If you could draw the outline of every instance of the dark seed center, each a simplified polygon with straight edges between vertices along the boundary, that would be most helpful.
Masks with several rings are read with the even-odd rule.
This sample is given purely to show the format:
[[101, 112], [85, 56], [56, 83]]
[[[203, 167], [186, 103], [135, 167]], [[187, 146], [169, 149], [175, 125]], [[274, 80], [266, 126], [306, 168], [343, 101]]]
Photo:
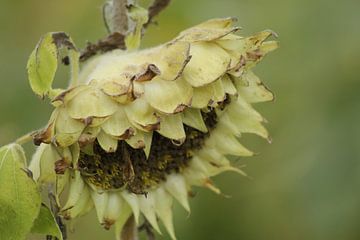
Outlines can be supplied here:
[[113, 153], [108, 153], [103, 150], [97, 142], [94, 143], [93, 150], [93, 154], [89, 154], [81, 152], [78, 166], [84, 178], [90, 183], [102, 189], [106, 190], [124, 188], [136, 194], [145, 194], [148, 189], [155, 186], [161, 182], [166, 180], [166, 176], [172, 173], [178, 173], [183, 171], [188, 165], [195, 151], [203, 147], [205, 139], [209, 136], [210, 130], [214, 128], [217, 122], [217, 117], [215, 111], [213, 110], [206, 113], [202, 113], [203, 118], [209, 132], [205, 133], [188, 126], [184, 125], [186, 135], [186, 139], [183, 144], [179, 145], [174, 144], [171, 140], [162, 136], [154, 131], [149, 157], [147, 159], [143, 150], [139, 149], [134, 149], [124, 141], [119, 141], [117, 151]]

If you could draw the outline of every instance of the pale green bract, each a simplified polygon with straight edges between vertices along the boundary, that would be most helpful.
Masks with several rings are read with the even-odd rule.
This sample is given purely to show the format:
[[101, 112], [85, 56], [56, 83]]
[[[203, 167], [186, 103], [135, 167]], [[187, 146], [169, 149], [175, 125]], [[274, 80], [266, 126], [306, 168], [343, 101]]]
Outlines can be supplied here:
[[39, 190], [35, 182], [27, 173], [25, 169], [26, 160], [24, 152], [21, 146], [17, 144], [12, 144], [0, 148], [0, 230], [0, 239], [13, 240], [23, 240], [30, 231], [34, 221], [38, 215], [41, 203]]
[[135, 5], [131, 5], [129, 12], [129, 17], [135, 22], [135, 26], [132, 32], [127, 35], [125, 39], [126, 46], [128, 50], [135, 50], [139, 48], [142, 33], [143, 25], [147, 23], [148, 21], [148, 11], [145, 9]]

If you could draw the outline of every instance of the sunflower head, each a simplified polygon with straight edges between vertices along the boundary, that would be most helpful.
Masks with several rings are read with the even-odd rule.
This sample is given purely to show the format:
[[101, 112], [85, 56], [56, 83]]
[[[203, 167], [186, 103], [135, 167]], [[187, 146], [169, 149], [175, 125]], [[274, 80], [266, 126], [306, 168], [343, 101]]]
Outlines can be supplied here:
[[[175, 239], [172, 217], [173, 197], [189, 212], [188, 196], [192, 186], [202, 186], [220, 194], [219, 189], [214, 186], [210, 178], [225, 171], [233, 171], [244, 174], [241, 170], [231, 165], [228, 156], [252, 156], [252, 152], [238, 142], [243, 133], [254, 133], [269, 140], [268, 133], [262, 124], [263, 118], [250, 104], [273, 100], [273, 95], [251, 70], [268, 52], [277, 48], [278, 42], [266, 40], [275, 33], [264, 31], [249, 37], [241, 37], [235, 34], [239, 29], [233, 26], [235, 20], [231, 18], [209, 20], [182, 32], [174, 40], [154, 48], [134, 51], [115, 50], [95, 57], [80, 71], [77, 84], [51, 98], [55, 108], [46, 127], [33, 137], [39, 146], [30, 167], [39, 183], [54, 183], [58, 203], [61, 207], [61, 215], [67, 219], [77, 218], [95, 208], [100, 223], [108, 230], [114, 224], [117, 232], [121, 229], [128, 218], [133, 215], [138, 224], [143, 216], [159, 233], [158, 218], [162, 221], [169, 234]], [[67, 187], [68, 194], [62, 197]]]

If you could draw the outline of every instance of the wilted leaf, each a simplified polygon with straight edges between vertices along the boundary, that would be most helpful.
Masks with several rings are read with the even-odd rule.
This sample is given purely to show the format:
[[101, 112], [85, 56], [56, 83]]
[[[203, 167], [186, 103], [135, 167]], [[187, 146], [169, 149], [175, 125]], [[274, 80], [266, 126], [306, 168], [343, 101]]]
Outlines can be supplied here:
[[50, 235], [56, 237], [60, 240], [62, 240], [62, 234], [55, 220], [55, 219], [50, 210], [46, 205], [42, 204], [40, 210], [38, 217], [37, 217], [31, 230], [32, 233], [37, 233], [46, 235]]
[[39, 190], [30, 175], [25, 169], [26, 158], [21, 146], [14, 144], [0, 148], [0, 239], [13, 240], [23, 240], [30, 231], [34, 221], [38, 215], [41, 202]]
[[59, 52], [60, 48], [65, 48], [69, 51], [68, 58], [64, 59], [69, 59], [72, 67], [71, 72], [71, 76], [72, 86], [77, 81], [79, 69], [79, 54], [73, 43], [72, 39], [66, 34], [62, 32], [58, 32], [54, 33], [48, 33], [43, 36], [30, 56], [27, 66], [28, 72], [29, 81], [32, 89], [35, 93], [41, 97], [51, 95], [51, 97], [55, 97], [56, 93], [52, 94], [52, 85], [57, 70], [59, 59]]
[[28, 71], [28, 75], [31, 87], [34, 92], [42, 97], [48, 94], [51, 89], [52, 83], [54, 79], [57, 68], [58, 62], [58, 57], [57, 48], [53, 40], [52, 33], [48, 33], [42, 38], [30, 56], [27, 66]]

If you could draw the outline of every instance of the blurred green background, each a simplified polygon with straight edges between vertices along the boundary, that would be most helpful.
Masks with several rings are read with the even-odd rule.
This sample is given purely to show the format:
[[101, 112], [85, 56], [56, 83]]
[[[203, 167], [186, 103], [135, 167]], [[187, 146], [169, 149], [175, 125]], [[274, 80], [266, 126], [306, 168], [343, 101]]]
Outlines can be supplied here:
[[[201, 189], [196, 189], [197, 195], [191, 202], [192, 212], [190, 218], [179, 206], [175, 205], [175, 225], [178, 238], [184, 240], [241, 240], [293, 240], [297, 239], [320, 240], [351, 240], [360, 239], [360, 88], [360, 1], [356, 0], [271, 0], [174, 0], [169, 8], [157, 19], [160, 25], [151, 27], [144, 39], [144, 46], [151, 46], [171, 39], [182, 29], [210, 18], [226, 16], [237, 16], [244, 35], [270, 28], [279, 34], [281, 48], [267, 57], [255, 71], [276, 94], [276, 102], [260, 104], [255, 107], [270, 121], [267, 125], [274, 142], [270, 144], [255, 136], [244, 136], [243, 142], [252, 149], [260, 153], [257, 157], [238, 160], [247, 165], [247, 173], [251, 176], [251, 180], [230, 173], [215, 178], [217, 185], [232, 198], [225, 198]], [[60, 1], [38, 0], [27, 1], [1, 0], [0, 19], [0, 145], [5, 144], [32, 129], [37, 129], [46, 123], [51, 110], [46, 101], [41, 101], [33, 94], [28, 85], [25, 66], [28, 57], [41, 35], [50, 31], [67, 31], [80, 47], [84, 47], [86, 40], [95, 41], [106, 34], [101, 18], [101, 6], [104, 0], [66, 0]], [[112, 239], [113, 231], [107, 232], [99, 227], [93, 214], [74, 225], [75, 229], [68, 239]], [[56, 81], [59, 86], [66, 83], [66, 74], [60, 73]], [[163, 239], [169, 239], [166, 233]]]

